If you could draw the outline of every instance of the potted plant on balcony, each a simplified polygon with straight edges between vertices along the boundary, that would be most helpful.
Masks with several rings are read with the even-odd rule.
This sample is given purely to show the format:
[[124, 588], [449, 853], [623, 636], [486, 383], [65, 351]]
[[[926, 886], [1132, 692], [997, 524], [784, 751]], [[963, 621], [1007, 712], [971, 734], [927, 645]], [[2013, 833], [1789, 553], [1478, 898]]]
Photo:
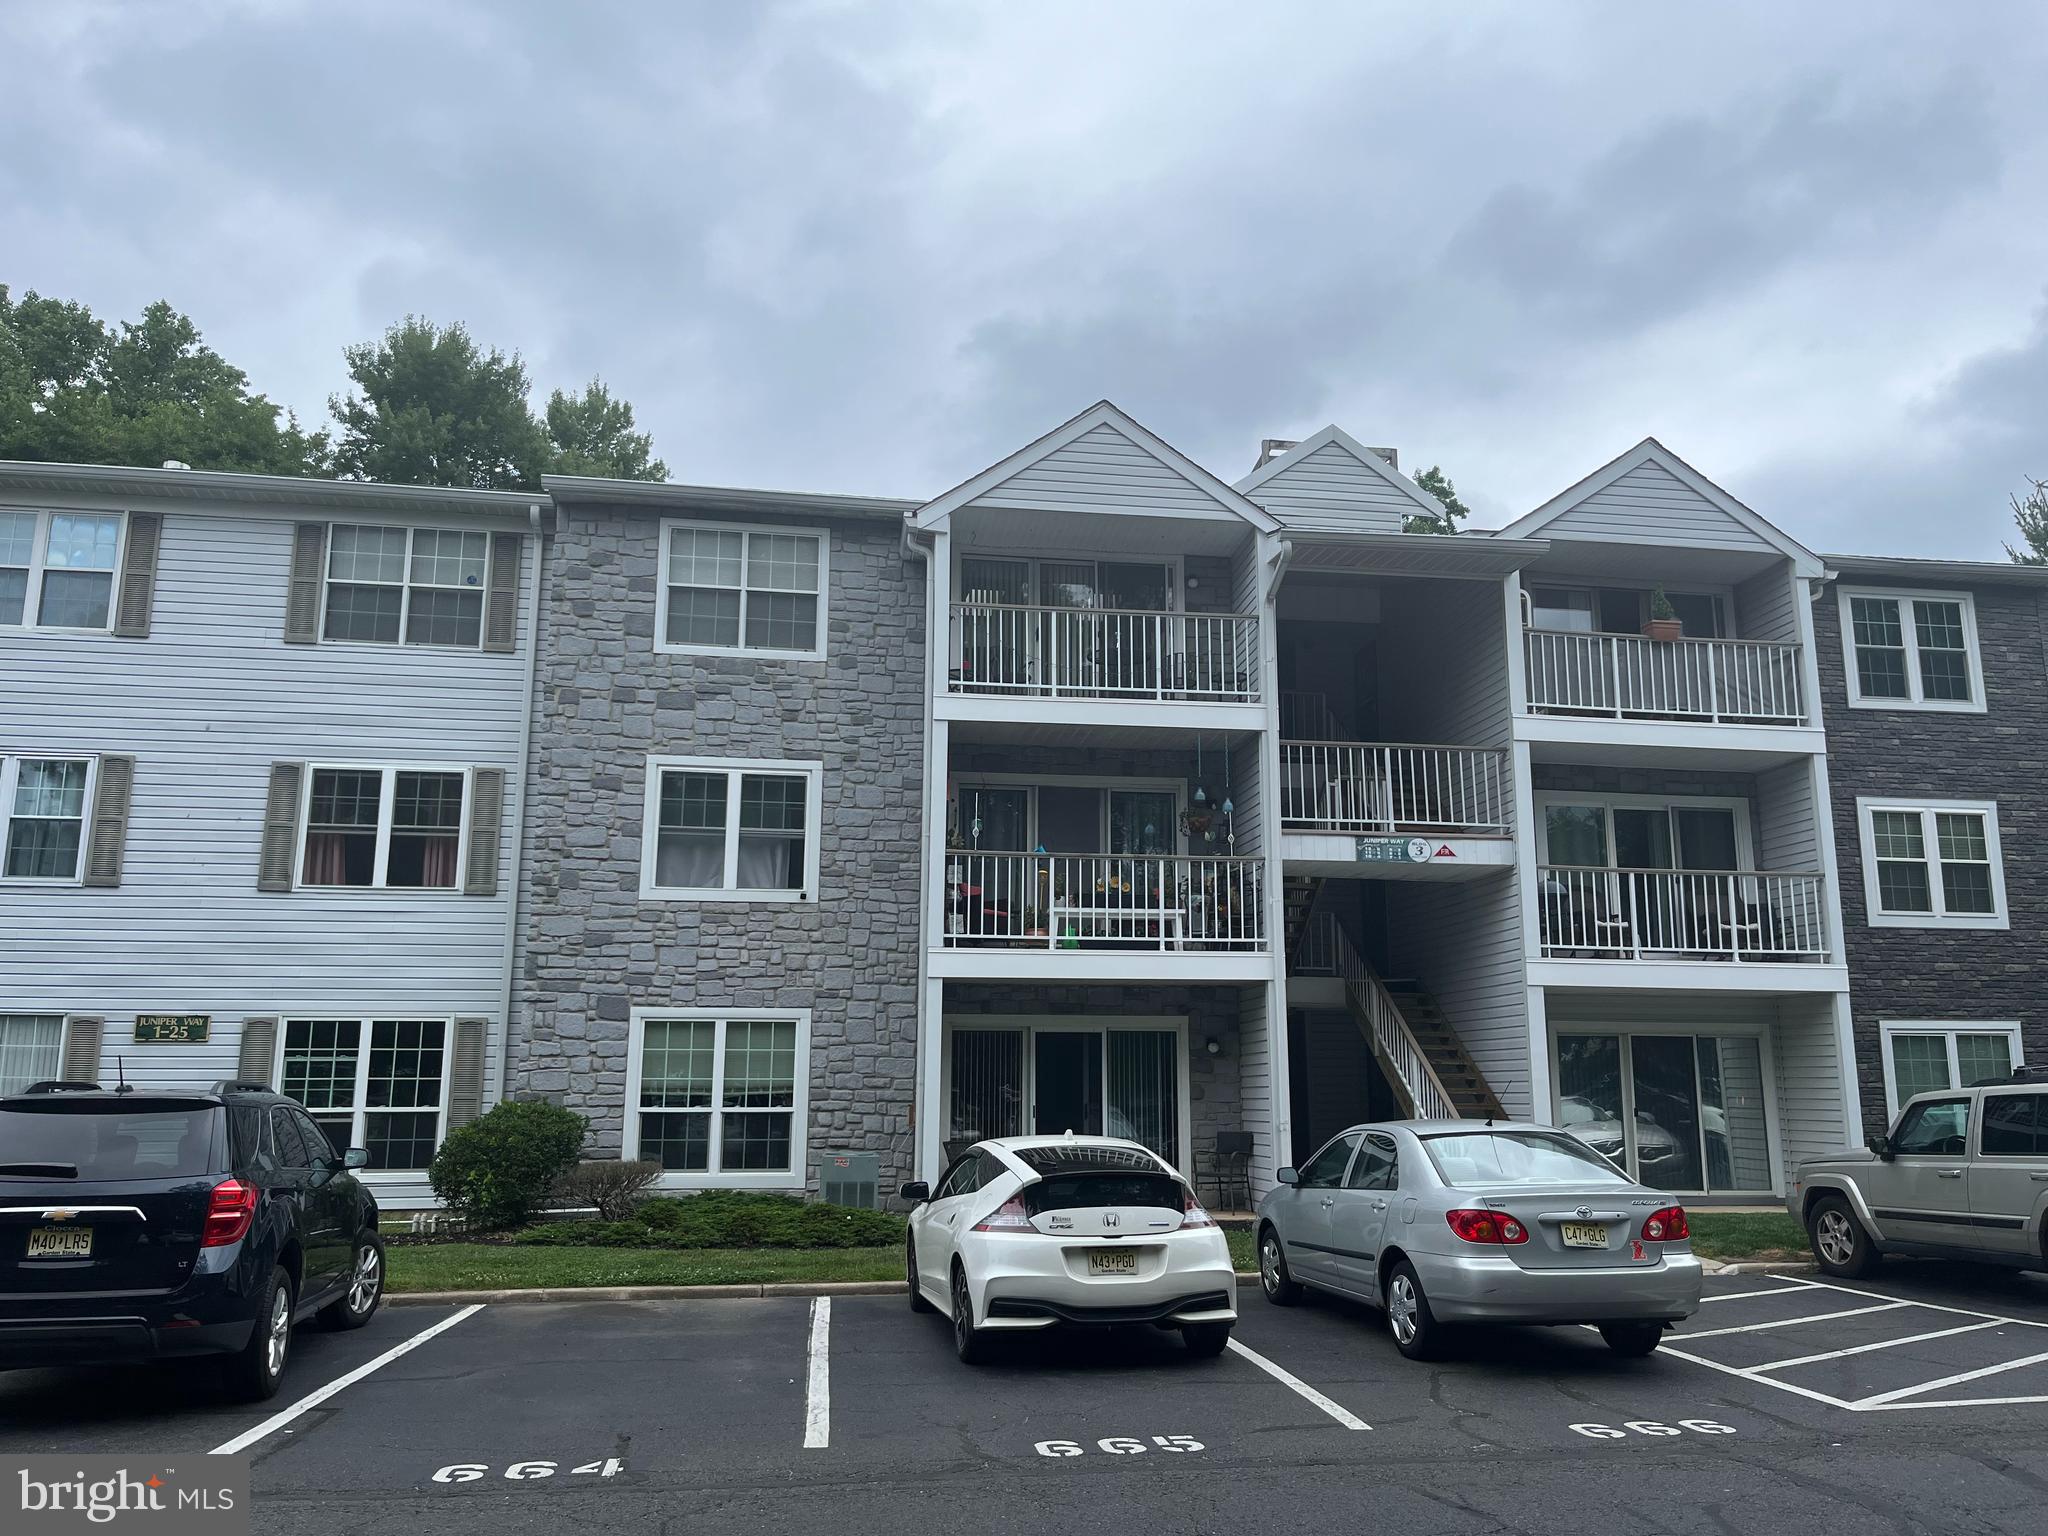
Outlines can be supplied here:
[[1643, 636], [1654, 642], [1674, 642], [1682, 638], [1682, 623], [1661, 586], [1654, 589], [1650, 596], [1650, 616], [1643, 626]]
[[1024, 913], [1024, 936], [1032, 947], [1043, 947], [1048, 936], [1044, 912], [1038, 906], [1027, 906]]

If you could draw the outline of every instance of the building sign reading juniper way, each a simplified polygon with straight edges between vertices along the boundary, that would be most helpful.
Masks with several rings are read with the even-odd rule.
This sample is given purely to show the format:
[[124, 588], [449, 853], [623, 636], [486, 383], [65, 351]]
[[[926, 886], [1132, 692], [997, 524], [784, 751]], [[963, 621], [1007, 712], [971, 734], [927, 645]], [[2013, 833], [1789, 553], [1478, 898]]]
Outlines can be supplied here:
[[134, 1027], [134, 1040], [140, 1043], [202, 1043], [209, 1040], [211, 1015], [138, 1014]]
[[1360, 836], [1355, 839], [1355, 856], [1359, 862], [1414, 863], [1428, 863], [1432, 856], [1432, 846], [1426, 839], [1384, 836]]

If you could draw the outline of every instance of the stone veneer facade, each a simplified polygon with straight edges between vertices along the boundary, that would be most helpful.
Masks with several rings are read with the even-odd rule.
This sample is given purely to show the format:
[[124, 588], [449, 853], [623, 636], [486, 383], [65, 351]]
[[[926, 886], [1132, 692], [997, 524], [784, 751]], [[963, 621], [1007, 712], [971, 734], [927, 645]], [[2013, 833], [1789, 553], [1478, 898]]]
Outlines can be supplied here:
[[[926, 570], [903, 550], [895, 517], [829, 520], [827, 651], [824, 661], [657, 652], [654, 643], [662, 519], [818, 528], [827, 519], [575, 501], [560, 503], [549, 549], [532, 750], [510, 1080], [515, 1095], [552, 1098], [591, 1117], [591, 1156], [620, 1155], [634, 1008], [808, 1008], [811, 1018], [805, 1166], [789, 1183], [816, 1191], [816, 1155], [829, 1149], [879, 1152], [882, 1189], [912, 1176], [917, 1018]], [[819, 891], [815, 902], [769, 903], [642, 900], [640, 889], [646, 764], [650, 754], [822, 761]]]

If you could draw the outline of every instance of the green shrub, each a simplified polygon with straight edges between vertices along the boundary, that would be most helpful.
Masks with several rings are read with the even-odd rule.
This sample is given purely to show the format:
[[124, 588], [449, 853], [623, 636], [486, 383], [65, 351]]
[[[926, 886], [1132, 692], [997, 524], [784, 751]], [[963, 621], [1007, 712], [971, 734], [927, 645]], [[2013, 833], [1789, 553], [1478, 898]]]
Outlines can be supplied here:
[[795, 1196], [739, 1191], [708, 1191], [683, 1198], [656, 1197], [639, 1204], [629, 1220], [614, 1222], [554, 1222], [518, 1234], [517, 1242], [539, 1246], [641, 1247], [691, 1249], [741, 1249], [764, 1248], [824, 1249], [884, 1246], [902, 1243], [906, 1222], [900, 1214], [809, 1202]]
[[579, 1160], [587, 1122], [583, 1116], [563, 1107], [537, 1102], [506, 1102], [447, 1136], [430, 1165], [429, 1180], [436, 1194], [450, 1210], [479, 1228], [515, 1226], [529, 1218], [559, 1178]]
[[672, 1197], [656, 1196], [643, 1201], [635, 1210], [633, 1217], [645, 1226], [656, 1231], [674, 1230], [685, 1220], [684, 1203]]

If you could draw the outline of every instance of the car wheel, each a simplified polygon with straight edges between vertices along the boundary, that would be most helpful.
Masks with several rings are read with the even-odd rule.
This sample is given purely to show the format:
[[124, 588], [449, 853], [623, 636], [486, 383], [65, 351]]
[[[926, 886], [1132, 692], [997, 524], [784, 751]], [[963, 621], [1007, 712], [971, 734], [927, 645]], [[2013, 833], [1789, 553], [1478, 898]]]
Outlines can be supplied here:
[[1385, 1307], [1392, 1336], [1403, 1355], [1414, 1360], [1434, 1359], [1440, 1351], [1442, 1328], [1435, 1319], [1414, 1268], [1405, 1258], [1396, 1264], [1388, 1279], [1385, 1294]]
[[907, 1280], [910, 1310], [917, 1314], [927, 1314], [935, 1310], [932, 1302], [922, 1292], [914, 1241], [906, 1240], [906, 1260]]
[[267, 1284], [261, 1289], [250, 1337], [242, 1349], [228, 1359], [226, 1370], [228, 1388], [238, 1400], [255, 1402], [269, 1399], [277, 1393], [291, 1349], [293, 1294], [290, 1278], [282, 1268], [274, 1266]]
[[1289, 1306], [1297, 1304], [1302, 1296], [1302, 1287], [1292, 1279], [1286, 1263], [1283, 1247], [1275, 1229], [1268, 1225], [1259, 1231], [1258, 1262], [1261, 1288], [1267, 1300], [1276, 1305]]
[[1879, 1256], [1869, 1235], [1843, 1198], [1830, 1195], [1816, 1202], [1809, 1215], [1808, 1228], [1812, 1250], [1821, 1270], [1837, 1277], [1856, 1278], [1867, 1274], [1875, 1265]]
[[1616, 1322], [1599, 1325], [1599, 1331], [1603, 1339], [1614, 1353], [1626, 1358], [1640, 1358], [1648, 1356], [1657, 1348], [1663, 1333], [1663, 1325], [1658, 1322]]
[[352, 1330], [367, 1325], [380, 1306], [384, 1288], [385, 1265], [383, 1244], [375, 1235], [366, 1233], [359, 1239], [346, 1288], [338, 1299], [320, 1312], [319, 1319], [323, 1327], [333, 1330]]
[[1181, 1330], [1184, 1343], [1189, 1353], [1196, 1358], [1213, 1358], [1220, 1355], [1228, 1345], [1232, 1329], [1230, 1323], [1202, 1323], [1184, 1325]]
[[964, 1270], [956, 1267], [954, 1271], [952, 1291], [954, 1340], [957, 1356], [961, 1362], [972, 1365], [985, 1364], [989, 1355], [989, 1344], [985, 1331], [975, 1326], [972, 1313], [972, 1298]]

